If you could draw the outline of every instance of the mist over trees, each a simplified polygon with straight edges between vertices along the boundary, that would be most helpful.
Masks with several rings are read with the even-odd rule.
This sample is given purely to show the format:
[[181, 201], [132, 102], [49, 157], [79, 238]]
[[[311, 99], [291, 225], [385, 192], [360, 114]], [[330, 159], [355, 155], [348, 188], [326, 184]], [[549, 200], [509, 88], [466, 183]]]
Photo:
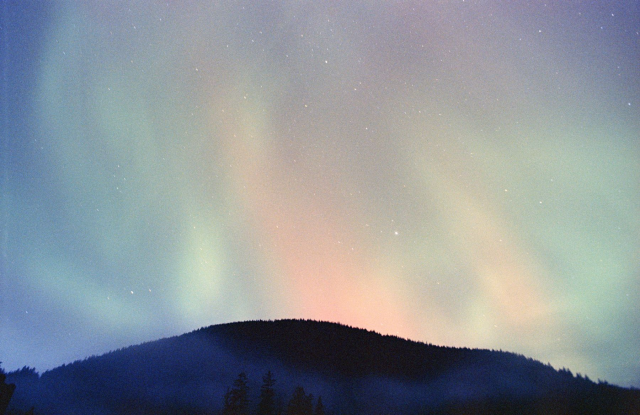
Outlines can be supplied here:
[[7, 411], [12, 415], [26, 414], [33, 406], [40, 415], [100, 414], [271, 415], [323, 414], [349, 415], [373, 415], [391, 413], [398, 415], [463, 413], [486, 414], [556, 413], [571, 414], [640, 414], [640, 391], [592, 381], [587, 377], [512, 353], [498, 351], [434, 346], [333, 323], [297, 320], [241, 322], [207, 327], [183, 335], [129, 347], [61, 366], [40, 375], [33, 369], [27, 367], [7, 374], [7, 382], [17, 385]]

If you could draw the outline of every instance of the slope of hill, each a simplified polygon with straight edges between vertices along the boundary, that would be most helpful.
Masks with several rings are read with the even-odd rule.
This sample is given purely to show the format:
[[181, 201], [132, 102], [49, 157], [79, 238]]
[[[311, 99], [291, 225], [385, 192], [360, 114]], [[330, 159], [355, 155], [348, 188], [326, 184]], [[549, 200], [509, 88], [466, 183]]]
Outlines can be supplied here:
[[329, 412], [340, 414], [374, 414], [391, 412], [399, 414], [438, 413], [517, 414], [640, 414], [640, 391], [594, 383], [565, 369], [558, 371], [537, 361], [512, 353], [473, 349], [440, 347], [416, 342], [332, 323], [296, 320], [242, 322], [210, 326], [179, 336], [133, 346], [59, 367], [38, 376], [28, 370], [8, 374], [8, 380], [18, 385], [11, 405], [14, 410], [24, 410], [34, 405], [40, 414], [215, 414], [221, 411], [224, 395], [240, 372], [248, 374], [251, 408], [256, 408], [262, 375], [271, 370], [277, 380], [276, 391], [282, 403], [298, 384], [316, 396], [321, 396]]

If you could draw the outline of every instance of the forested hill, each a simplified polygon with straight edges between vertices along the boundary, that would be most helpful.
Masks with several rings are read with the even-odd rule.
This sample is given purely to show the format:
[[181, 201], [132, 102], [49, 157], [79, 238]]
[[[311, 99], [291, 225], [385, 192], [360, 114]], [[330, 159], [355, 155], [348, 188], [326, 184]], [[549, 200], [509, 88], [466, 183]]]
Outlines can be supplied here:
[[279, 320], [270, 322], [258, 321], [225, 324], [206, 327], [189, 334], [209, 336], [244, 354], [260, 358], [277, 358], [285, 364], [298, 369], [315, 371], [330, 375], [335, 374], [343, 376], [360, 377], [375, 375], [415, 381], [424, 381], [458, 370], [492, 366], [501, 372], [513, 370], [524, 371], [547, 378], [552, 378], [559, 373], [551, 367], [529, 358], [511, 353], [476, 349], [444, 347], [427, 344], [334, 323], [303, 320]]
[[179, 336], [133, 346], [59, 367], [39, 376], [30, 370], [9, 373], [7, 380], [17, 385], [11, 408], [15, 414], [34, 406], [39, 414], [222, 414], [225, 395], [240, 373], [246, 374], [250, 413], [257, 413], [262, 379], [266, 372], [273, 373], [279, 413], [287, 415], [287, 398], [300, 386], [315, 397], [321, 397], [328, 414], [373, 414], [392, 412], [397, 414], [448, 413], [501, 414], [640, 414], [640, 391], [594, 382], [567, 369], [557, 370], [540, 362], [508, 352], [434, 346], [333, 323], [297, 320], [241, 322], [210, 326]]

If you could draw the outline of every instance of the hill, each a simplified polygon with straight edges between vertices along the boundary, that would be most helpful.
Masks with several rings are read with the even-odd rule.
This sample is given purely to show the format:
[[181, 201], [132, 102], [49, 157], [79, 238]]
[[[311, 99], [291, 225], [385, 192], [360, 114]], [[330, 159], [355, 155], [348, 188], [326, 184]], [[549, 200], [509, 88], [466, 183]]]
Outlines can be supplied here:
[[275, 391], [279, 408], [285, 409], [287, 399], [298, 385], [317, 397], [321, 396], [328, 413], [343, 414], [452, 414], [456, 413], [497, 414], [640, 414], [640, 391], [591, 381], [566, 369], [559, 370], [520, 355], [499, 351], [434, 346], [333, 323], [297, 320], [255, 321], [215, 325], [178, 336], [133, 346], [58, 367], [39, 376], [29, 368], [8, 374], [8, 381], [18, 385], [10, 407], [16, 414], [33, 406], [43, 415], [68, 414], [213, 414], [221, 412], [225, 393], [242, 371], [248, 375], [250, 409], [254, 414], [258, 403], [262, 376], [270, 370], [276, 379]]

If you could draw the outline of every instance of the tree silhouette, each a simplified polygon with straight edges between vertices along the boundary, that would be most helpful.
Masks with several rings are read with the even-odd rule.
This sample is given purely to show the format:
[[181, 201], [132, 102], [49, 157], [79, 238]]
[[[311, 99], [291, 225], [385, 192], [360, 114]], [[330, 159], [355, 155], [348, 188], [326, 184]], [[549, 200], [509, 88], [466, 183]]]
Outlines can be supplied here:
[[0, 415], [4, 415], [16, 387], [15, 384], [9, 384], [5, 383], [6, 377], [4, 370], [0, 366]]
[[234, 382], [233, 386], [225, 395], [224, 400], [223, 415], [249, 415], [248, 385], [248, 379], [246, 373], [242, 372]]
[[323, 405], [321, 396], [319, 396], [317, 402], [314, 413], [314, 415], [325, 415], [324, 405]]
[[268, 371], [263, 378], [263, 383], [261, 387], [260, 394], [260, 402], [259, 400], [257, 415], [276, 415], [275, 390], [274, 392], [275, 380], [271, 371]]
[[297, 386], [294, 391], [291, 399], [288, 404], [287, 408], [286, 415], [313, 415], [313, 397], [310, 393], [308, 396], [305, 392], [303, 387]]

